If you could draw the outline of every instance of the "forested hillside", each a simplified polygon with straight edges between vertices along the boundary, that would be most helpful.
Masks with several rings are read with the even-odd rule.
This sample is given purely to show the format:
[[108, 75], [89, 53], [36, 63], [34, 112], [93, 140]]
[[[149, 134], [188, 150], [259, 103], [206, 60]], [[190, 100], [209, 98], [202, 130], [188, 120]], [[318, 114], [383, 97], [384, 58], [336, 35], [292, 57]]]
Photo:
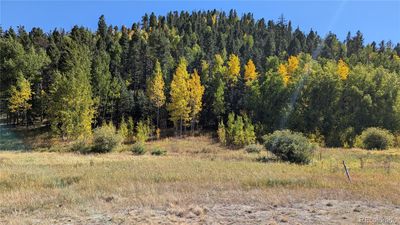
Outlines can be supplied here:
[[277, 20], [255, 20], [252, 14], [239, 15], [233, 10], [228, 13], [215, 11], [171, 12], [165, 16], [149, 15], [145, 14], [140, 22], [127, 26], [118, 27], [107, 24], [104, 16], [100, 16], [96, 32], [76, 25], [69, 31], [56, 29], [48, 33], [37, 27], [27, 32], [24, 27], [0, 29], [0, 88], [2, 113], [7, 116], [8, 122], [19, 125], [45, 124], [51, 126], [53, 132], [66, 140], [89, 134], [104, 122], [112, 122], [119, 128], [122, 120], [129, 130], [140, 122], [162, 130], [175, 127], [177, 134], [203, 129], [215, 131], [221, 125], [238, 121], [240, 126], [254, 130], [257, 137], [279, 129], [290, 129], [324, 141], [329, 146], [352, 146], [355, 137], [368, 127], [381, 127], [397, 134], [400, 130], [400, 43], [382, 42], [364, 43], [362, 33], [350, 34], [341, 42], [333, 32], [322, 37], [315, 31], [304, 31], [294, 27], [282, 17]]

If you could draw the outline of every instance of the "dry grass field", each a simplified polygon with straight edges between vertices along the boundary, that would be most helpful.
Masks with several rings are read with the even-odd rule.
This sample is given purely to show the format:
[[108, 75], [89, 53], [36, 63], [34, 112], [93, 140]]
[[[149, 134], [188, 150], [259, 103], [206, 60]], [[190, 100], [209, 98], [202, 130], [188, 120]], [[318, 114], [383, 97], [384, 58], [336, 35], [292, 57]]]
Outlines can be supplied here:
[[[400, 149], [394, 149], [383, 151], [369, 151], [354, 149], [318, 149], [310, 165], [296, 165], [279, 162], [266, 152], [258, 153], [248, 153], [242, 149], [232, 150], [222, 148], [209, 137], [203, 136], [183, 139], [167, 139], [146, 143], [146, 155], [136, 156], [126, 151], [95, 155], [83, 155], [74, 153], [42, 152], [0, 151], [0, 224], [192, 224], [393, 224], [400, 223]], [[166, 156], [154, 156], [149, 153], [153, 148], [161, 148], [167, 151]], [[343, 170], [342, 159], [350, 169], [351, 184], [347, 179]]]

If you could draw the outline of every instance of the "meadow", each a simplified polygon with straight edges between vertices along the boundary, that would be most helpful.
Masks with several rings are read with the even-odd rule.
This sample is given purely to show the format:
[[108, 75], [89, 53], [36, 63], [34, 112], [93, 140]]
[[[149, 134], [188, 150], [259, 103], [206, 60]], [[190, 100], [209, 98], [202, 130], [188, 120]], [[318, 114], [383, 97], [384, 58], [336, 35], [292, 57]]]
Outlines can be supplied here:
[[[297, 223], [355, 223], [368, 218], [372, 220], [385, 219], [397, 222], [400, 209], [400, 149], [392, 149], [384, 151], [369, 151], [358, 149], [339, 149], [319, 148], [314, 154], [311, 165], [298, 165], [277, 161], [269, 152], [247, 153], [244, 149], [232, 150], [222, 147], [208, 136], [182, 138], [170, 138], [146, 143], [147, 154], [136, 156], [122, 148], [117, 152], [85, 155], [65, 152], [0, 151], [0, 223], [9, 224], [48, 224], [63, 223], [80, 224], [95, 223], [99, 224], [164, 223], [228, 223], [233, 221], [237, 223]], [[167, 153], [163, 156], [154, 156], [149, 153], [154, 148], [164, 149]], [[342, 163], [343, 159], [350, 172], [351, 182], [346, 178]]]

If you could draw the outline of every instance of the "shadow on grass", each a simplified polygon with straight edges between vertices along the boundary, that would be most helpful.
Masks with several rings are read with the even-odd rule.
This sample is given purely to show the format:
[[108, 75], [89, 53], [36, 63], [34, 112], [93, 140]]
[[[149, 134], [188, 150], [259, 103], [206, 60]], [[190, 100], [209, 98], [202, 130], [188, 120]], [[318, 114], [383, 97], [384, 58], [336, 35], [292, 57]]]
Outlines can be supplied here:
[[0, 124], [0, 151], [22, 151], [27, 150], [27, 148], [23, 141], [23, 137], [22, 137], [12, 130], [11, 127], [5, 124]]

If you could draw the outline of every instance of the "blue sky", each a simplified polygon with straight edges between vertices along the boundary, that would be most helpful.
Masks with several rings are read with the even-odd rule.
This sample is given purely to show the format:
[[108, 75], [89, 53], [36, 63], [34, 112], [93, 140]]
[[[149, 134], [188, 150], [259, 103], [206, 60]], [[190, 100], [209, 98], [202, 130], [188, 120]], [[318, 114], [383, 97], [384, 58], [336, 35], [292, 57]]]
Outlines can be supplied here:
[[215, 9], [228, 11], [235, 8], [239, 13], [252, 12], [256, 18], [263, 18], [276, 20], [282, 13], [288, 20], [292, 20], [293, 28], [299, 26], [301, 30], [308, 32], [311, 28], [317, 31], [321, 36], [325, 36], [329, 31], [335, 32], [342, 41], [349, 31], [353, 34], [358, 30], [362, 31], [366, 42], [385, 40], [391, 40], [396, 43], [400, 41], [400, 0], [384, 1], [364, 1], [358, 0], [336, 1], [319, 0], [307, 1], [293, 0], [289, 1], [235, 0], [211, 1], [188, 0], [182, 1], [157, 0], [137, 1], [97, 1], [93, 0], [87, 1], [64, 1], [58, 0], [48, 1], [20, 1], [0, 0], [0, 25], [5, 29], [23, 24], [28, 31], [33, 27], [40, 27], [47, 31], [57, 28], [64, 28], [68, 30], [75, 24], [88, 27], [92, 30], [96, 30], [98, 18], [101, 14], [105, 15], [107, 24], [131, 26], [132, 22], [139, 21], [143, 14], [153, 12], [164, 15], [171, 10], [186, 11]]

